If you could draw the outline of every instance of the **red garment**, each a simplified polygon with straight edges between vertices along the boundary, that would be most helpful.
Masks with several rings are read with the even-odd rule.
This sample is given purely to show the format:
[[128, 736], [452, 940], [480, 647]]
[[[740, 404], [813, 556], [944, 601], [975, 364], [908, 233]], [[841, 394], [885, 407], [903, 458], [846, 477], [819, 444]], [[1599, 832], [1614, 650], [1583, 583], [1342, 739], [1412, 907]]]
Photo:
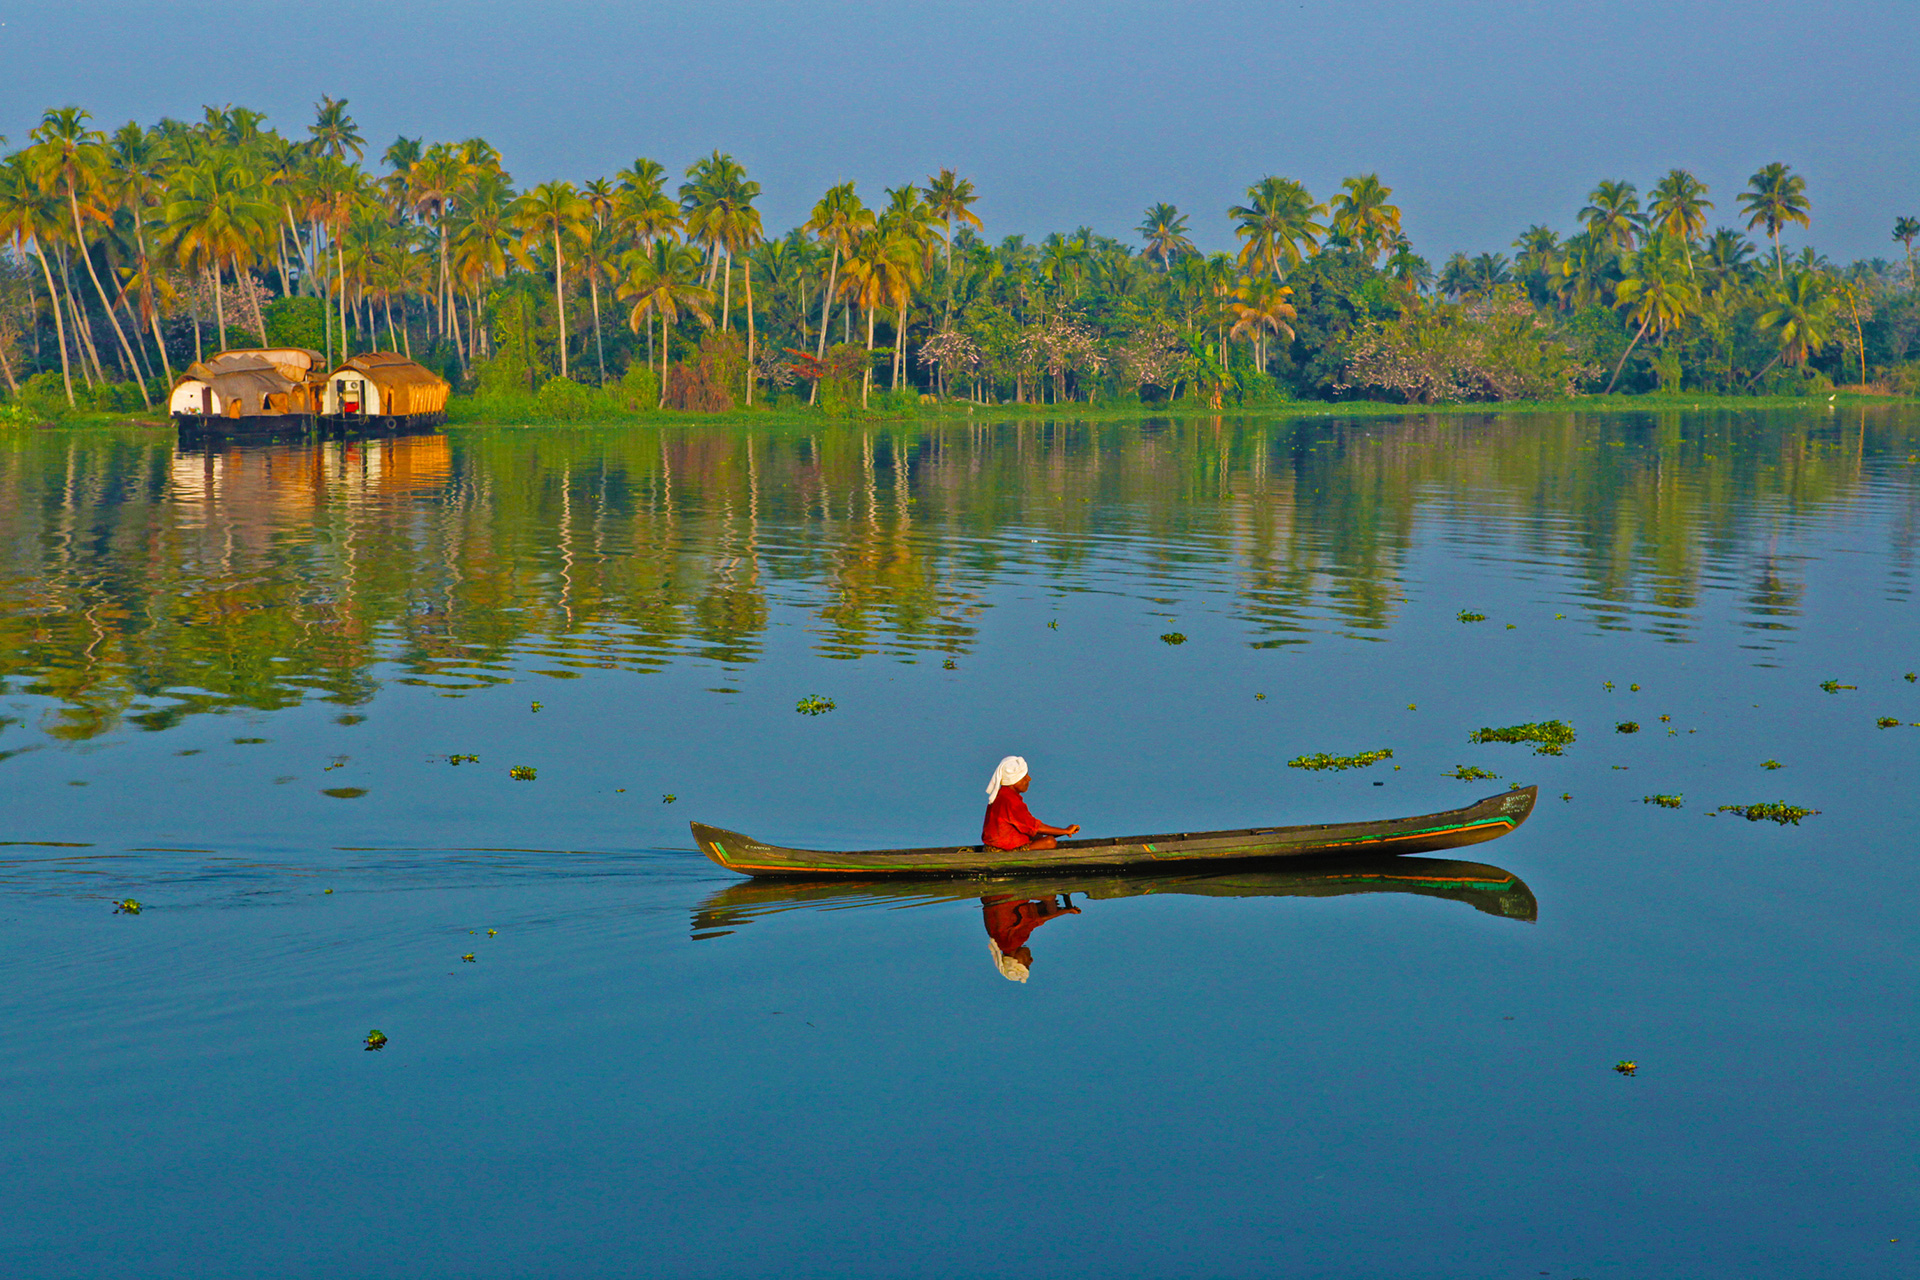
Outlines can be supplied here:
[[1033, 931], [1043, 924], [1064, 914], [1079, 914], [1079, 908], [1059, 906], [1052, 897], [1045, 902], [1006, 897], [982, 898], [984, 923], [987, 931], [1003, 955], [1012, 955], [1024, 947]]
[[987, 809], [983, 825], [982, 841], [987, 847], [1003, 850], [1016, 850], [1033, 840], [1039, 833], [1039, 824], [1027, 808], [1020, 792], [1013, 787], [1002, 785]]

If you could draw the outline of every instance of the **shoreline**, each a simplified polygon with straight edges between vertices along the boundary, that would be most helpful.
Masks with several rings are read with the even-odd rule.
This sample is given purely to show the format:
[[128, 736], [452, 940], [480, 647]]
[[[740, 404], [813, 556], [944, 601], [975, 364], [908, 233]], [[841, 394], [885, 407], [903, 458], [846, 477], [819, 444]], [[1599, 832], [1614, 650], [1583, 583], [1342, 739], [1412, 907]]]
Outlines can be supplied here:
[[[1114, 422], [1217, 418], [1281, 421], [1314, 418], [1380, 418], [1530, 414], [1728, 412], [1890, 407], [1920, 405], [1920, 398], [1840, 392], [1796, 397], [1764, 396], [1616, 394], [1544, 401], [1462, 402], [1414, 405], [1377, 401], [1292, 401], [1215, 410], [1187, 405], [1015, 404], [988, 405], [954, 402], [834, 416], [810, 408], [764, 407], [709, 413], [663, 410], [560, 418], [529, 411], [502, 413], [461, 396], [452, 400], [443, 430], [570, 427], [596, 429], [636, 426], [867, 426], [974, 421], [1047, 421]], [[77, 411], [44, 422], [0, 421], [0, 434], [69, 430], [173, 431], [172, 422], [112, 413]]]

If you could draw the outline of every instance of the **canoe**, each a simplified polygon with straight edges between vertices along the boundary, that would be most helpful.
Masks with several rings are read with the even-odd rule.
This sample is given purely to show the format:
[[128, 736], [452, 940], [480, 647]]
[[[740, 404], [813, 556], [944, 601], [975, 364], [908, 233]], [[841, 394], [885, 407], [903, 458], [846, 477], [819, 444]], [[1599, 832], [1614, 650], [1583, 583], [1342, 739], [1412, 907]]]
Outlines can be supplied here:
[[934, 880], [897, 877], [815, 880], [757, 878], [733, 882], [713, 894], [693, 912], [691, 936], [695, 941], [725, 936], [762, 917], [787, 911], [910, 907], [971, 900], [990, 895], [1014, 895], [1028, 899], [1075, 893], [1096, 901], [1169, 894], [1229, 898], [1276, 897], [1336, 897], [1359, 894], [1396, 893], [1460, 902], [1496, 918], [1533, 923], [1539, 910], [1531, 889], [1513, 872], [1487, 864], [1411, 856], [1372, 855], [1313, 859], [1281, 868], [1234, 866], [1163, 872], [1095, 870], [1082, 875], [992, 876]]
[[1460, 809], [1399, 819], [1106, 838], [1060, 840], [1055, 850], [1010, 852], [973, 845], [863, 851], [816, 851], [770, 845], [743, 834], [694, 822], [689, 825], [701, 850], [719, 866], [752, 876], [783, 877], [870, 876], [964, 876], [984, 874], [1074, 871], [1105, 868], [1177, 867], [1202, 862], [1238, 862], [1334, 855], [1419, 853], [1460, 848], [1498, 838], [1519, 826], [1535, 807], [1537, 787], [1519, 787]]

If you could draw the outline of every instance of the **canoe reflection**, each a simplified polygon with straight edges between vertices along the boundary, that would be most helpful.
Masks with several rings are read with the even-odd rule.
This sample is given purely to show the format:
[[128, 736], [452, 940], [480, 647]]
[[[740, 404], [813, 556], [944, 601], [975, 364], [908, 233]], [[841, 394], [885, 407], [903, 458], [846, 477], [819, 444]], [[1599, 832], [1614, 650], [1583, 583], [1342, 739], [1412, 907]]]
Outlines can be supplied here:
[[1062, 877], [975, 877], [945, 881], [879, 879], [863, 883], [754, 879], [733, 884], [713, 894], [693, 914], [691, 937], [697, 940], [725, 936], [760, 917], [788, 910], [829, 910], [874, 907], [901, 908], [978, 899], [995, 965], [1009, 980], [1024, 981], [1033, 961], [1027, 938], [1044, 923], [1082, 910], [1071, 902], [1074, 894], [1096, 901], [1165, 893], [1218, 897], [1331, 897], [1370, 893], [1402, 893], [1461, 902], [1490, 915], [1531, 923], [1537, 918], [1537, 902], [1531, 890], [1514, 873], [1489, 864], [1402, 856], [1318, 861], [1281, 870], [1246, 870], [1208, 875], [1113, 875]]

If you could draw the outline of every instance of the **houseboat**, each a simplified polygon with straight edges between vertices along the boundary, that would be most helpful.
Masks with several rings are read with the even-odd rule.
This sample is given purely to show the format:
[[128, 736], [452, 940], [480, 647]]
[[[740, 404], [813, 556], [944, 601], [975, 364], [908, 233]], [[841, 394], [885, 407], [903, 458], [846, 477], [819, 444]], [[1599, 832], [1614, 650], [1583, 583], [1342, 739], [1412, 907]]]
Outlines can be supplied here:
[[175, 382], [169, 396], [169, 411], [182, 433], [274, 437], [306, 434], [316, 428], [325, 378], [323, 357], [317, 352], [295, 347], [226, 350], [191, 365]]
[[451, 385], [405, 355], [391, 352], [374, 352], [350, 358], [327, 375], [320, 412], [328, 429], [344, 433], [416, 431], [443, 424]]

